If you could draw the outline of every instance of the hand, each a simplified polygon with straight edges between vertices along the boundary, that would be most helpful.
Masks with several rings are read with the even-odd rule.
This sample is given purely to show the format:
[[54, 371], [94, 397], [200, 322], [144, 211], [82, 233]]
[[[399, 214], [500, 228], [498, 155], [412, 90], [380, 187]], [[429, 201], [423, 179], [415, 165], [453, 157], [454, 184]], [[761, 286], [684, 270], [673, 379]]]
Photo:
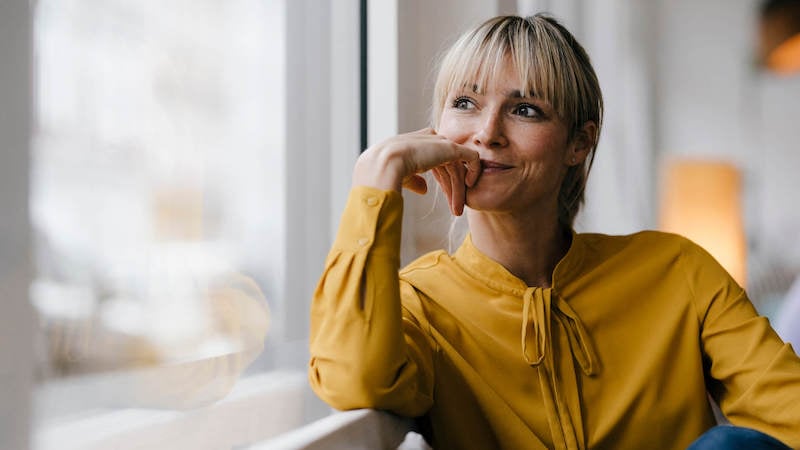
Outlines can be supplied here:
[[434, 175], [448, 197], [451, 211], [455, 215], [462, 215], [466, 197], [466, 188], [474, 185], [480, 174], [480, 162], [478, 153], [465, 146], [457, 144], [435, 133], [433, 129], [428, 128], [414, 132], [398, 135], [366, 150], [358, 159], [353, 175], [353, 184], [400, 191], [402, 187], [424, 195], [427, 190], [427, 182], [419, 174], [435, 168]]
[[[444, 192], [453, 215], [460, 216], [463, 212], [464, 207], [466, 203], [466, 187], [474, 185], [474, 180], [468, 186], [466, 176], [468, 175], [466, 166], [459, 162], [449, 162], [432, 169], [433, 175]], [[480, 170], [480, 164], [478, 164], [478, 174]]]

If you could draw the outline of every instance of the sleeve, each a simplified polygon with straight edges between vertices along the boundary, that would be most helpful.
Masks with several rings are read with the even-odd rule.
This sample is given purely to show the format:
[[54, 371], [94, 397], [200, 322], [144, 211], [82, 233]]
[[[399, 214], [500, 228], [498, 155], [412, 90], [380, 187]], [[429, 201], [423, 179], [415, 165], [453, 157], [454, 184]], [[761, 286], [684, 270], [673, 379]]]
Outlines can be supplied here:
[[686, 241], [682, 252], [701, 327], [701, 342], [707, 373], [707, 384], [710, 393], [732, 424], [759, 430], [780, 440], [793, 448], [800, 448], [800, 359], [789, 344], [783, 342], [771, 327], [767, 318], [758, 315], [745, 292], [717, 262], [714, 258], [698, 246]]
[[[309, 378], [312, 387], [319, 397], [337, 409], [370, 408], [388, 410], [403, 416], [414, 417], [424, 414], [432, 405], [433, 375], [432, 353], [423, 322], [401, 306], [401, 283], [398, 276], [403, 197], [395, 191], [383, 191], [366, 187], [355, 187], [350, 193], [335, 242], [327, 258], [324, 271], [313, 296], [311, 308]], [[415, 289], [404, 283], [402, 290], [404, 297], [416, 297]], [[419, 298], [407, 298], [412, 302]]]

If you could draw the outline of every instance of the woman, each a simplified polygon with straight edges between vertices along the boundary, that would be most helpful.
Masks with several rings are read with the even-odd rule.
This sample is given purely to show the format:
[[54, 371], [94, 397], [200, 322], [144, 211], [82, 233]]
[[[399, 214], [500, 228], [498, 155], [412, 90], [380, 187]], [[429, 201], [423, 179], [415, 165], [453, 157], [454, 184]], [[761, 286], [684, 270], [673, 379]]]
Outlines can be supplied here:
[[[728, 439], [751, 448], [787, 448], [775, 439], [800, 448], [800, 359], [774, 334], [765, 318], [758, 317], [743, 291], [705, 251], [679, 236], [648, 231], [624, 237], [572, 232], [601, 126], [602, 99], [597, 79], [584, 50], [564, 27], [551, 18], [539, 15], [529, 18], [497, 17], [464, 34], [443, 58], [434, 93], [434, 128], [397, 136], [366, 150], [355, 164], [351, 194], [312, 304], [310, 382], [319, 396], [337, 409], [377, 408], [420, 419], [424, 434], [435, 448], [584, 449], [683, 449], [716, 423], [706, 395], [709, 391], [735, 427], [719, 428], [705, 435], [693, 448], [727, 448], [714, 439]], [[466, 210], [470, 233], [453, 256], [441, 251], [423, 256], [398, 273], [403, 187], [422, 193], [428, 188], [419, 174], [432, 169], [456, 216]]]

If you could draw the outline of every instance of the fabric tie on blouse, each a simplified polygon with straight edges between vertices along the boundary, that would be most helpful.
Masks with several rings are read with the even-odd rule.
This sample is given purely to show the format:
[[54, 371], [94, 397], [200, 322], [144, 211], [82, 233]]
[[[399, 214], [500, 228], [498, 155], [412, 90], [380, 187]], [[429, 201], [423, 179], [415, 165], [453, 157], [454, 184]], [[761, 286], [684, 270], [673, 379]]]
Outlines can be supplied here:
[[[585, 450], [585, 436], [580, 404], [577, 376], [573, 359], [580, 365], [583, 373], [589, 376], [595, 374], [597, 367], [597, 359], [591, 346], [585, 328], [572, 308], [564, 301], [560, 301], [551, 288], [529, 287], [523, 294], [523, 314], [521, 338], [523, 358], [530, 365], [537, 368], [540, 374], [539, 380], [543, 396], [543, 405], [546, 412], [555, 449]], [[570, 354], [554, 355], [551, 325], [557, 326], [561, 351]]]
[[596, 373], [597, 359], [587, 337], [587, 333], [578, 316], [566, 302], [560, 301], [552, 296], [552, 289], [546, 289], [533, 287], [527, 289], [523, 296], [523, 317], [521, 335], [521, 340], [523, 357], [530, 366], [537, 366], [544, 361], [545, 355], [551, 345], [550, 338], [550, 325], [554, 311], [557, 320], [561, 325], [568, 338], [571, 354], [581, 367], [587, 377]]

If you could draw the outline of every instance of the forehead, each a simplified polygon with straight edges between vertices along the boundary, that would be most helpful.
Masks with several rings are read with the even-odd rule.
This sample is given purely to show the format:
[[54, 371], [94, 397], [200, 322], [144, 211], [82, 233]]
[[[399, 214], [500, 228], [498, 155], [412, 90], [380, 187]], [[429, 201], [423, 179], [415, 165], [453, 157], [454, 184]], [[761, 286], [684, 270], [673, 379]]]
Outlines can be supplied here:
[[507, 56], [501, 63], [487, 70], [489, 76], [481, 76], [480, 70], [472, 74], [463, 73], [460, 78], [464, 78], [458, 82], [453, 83], [454, 90], [447, 93], [451, 96], [457, 93], [468, 91], [480, 94], [492, 93], [496, 94], [498, 93], [508, 97], [519, 98], [538, 96], [530, 84], [523, 81], [523, 77], [527, 79], [518, 66]]
[[527, 97], [537, 97], [551, 103], [558, 90], [553, 76], [556, 71], [551, 67], [553, 58], [547, 58], [533, 43], [524, 41], [525, 45], [518, 43], [514, 46], [511, 40], [497, 40], [483, 43], [483, 45], [467, 46], [458, 52], [455, 59], [445, 71], [445, 91], [448, 95], [455, 90], [463, 90], [464, 86], [474, 87], [477, 94], [489, 90], [507, 90], [513, 87]]

